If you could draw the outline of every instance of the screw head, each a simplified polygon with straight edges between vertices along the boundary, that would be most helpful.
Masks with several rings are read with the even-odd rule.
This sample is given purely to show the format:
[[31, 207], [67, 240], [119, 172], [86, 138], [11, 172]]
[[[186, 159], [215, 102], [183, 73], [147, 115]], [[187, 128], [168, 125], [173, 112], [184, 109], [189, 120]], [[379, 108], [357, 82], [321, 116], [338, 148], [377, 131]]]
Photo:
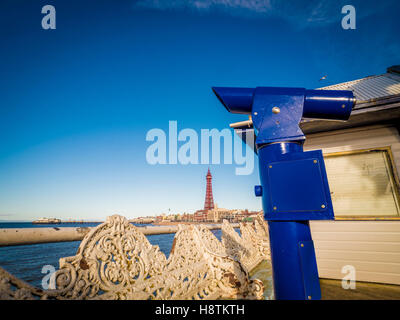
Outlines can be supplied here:
[[276, 114], [280, 113], [280, 108], [278, 107], [273, 107], [272, 110], [273, 113]]
[[311, 300], [313, 298], [310, 296], [308, 296], [308, 300]]
[[344, 103], [341, 107], [344, 109], [345, 108], [345, 104]]
[[319, 161], [315, 160], [312, 162], [316, 163]]
[[301, 247], [304, 247], [304, 244], [302, 242]]
[[255, 115], [258, 115], [258, 113], [256, 112], [252, 113]]
[[277, 207], [275, 206], [274, 205], [273, 210], [277, 210]]
[[272, 168], [272, 165], [269, 165], [269, 168]]
[[326, 207], [323, 203], [321, 206], [321, 208], [325, 208]]

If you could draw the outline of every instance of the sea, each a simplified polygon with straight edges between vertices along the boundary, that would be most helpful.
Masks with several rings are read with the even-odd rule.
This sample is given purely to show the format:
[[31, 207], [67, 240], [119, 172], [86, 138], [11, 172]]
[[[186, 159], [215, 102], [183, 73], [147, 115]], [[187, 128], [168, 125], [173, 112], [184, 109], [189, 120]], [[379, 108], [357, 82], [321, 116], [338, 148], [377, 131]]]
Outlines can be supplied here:
[[[81, 241], [75, 241], [71, 242], [46, 243], [27, 245], [0, 247], [0, 266], [15, 276], [34, 286], [42, 288], [42, 280], [48, 272], [44, 266], [49, 265], [54, 266], [55, 270], [59, 268], [59, 259], [62, 257], [74, 256], [76, 253]], [[100, 223], [78, 223], [39, 225], [28, 222], [0, 222], [0, 228], [32, 228], [55, 227], [95, 227]], [[173, 238], [175, 234], [163, 234], [159, 235], [147, 235], [146, 237], [152, 245], [158, 245], [161, 251], [168, 257], [172, 247]], [[221, 229], [212, 230], [210, 231], [221, 241]], [[132, 224], [139, 227], [144, 225], [140, 225]]]

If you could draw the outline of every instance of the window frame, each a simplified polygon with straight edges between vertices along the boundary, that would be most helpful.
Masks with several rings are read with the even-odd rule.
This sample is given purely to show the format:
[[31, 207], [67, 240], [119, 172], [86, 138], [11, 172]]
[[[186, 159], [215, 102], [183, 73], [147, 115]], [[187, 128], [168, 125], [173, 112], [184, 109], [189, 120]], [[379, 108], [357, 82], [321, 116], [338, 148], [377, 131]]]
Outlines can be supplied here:
[[372, 152], [381, 152], [383, 151], [387, 161], [388, 167], [388, 171], [389, 177], [393, 187], [396, 204], [399, 209], [399, 216], [375, 216], [371, 215], [343, 216], [334, 216], [335, 220], [344, 221], [348, 220], [365, 221], [377, 221], [381, 220], [396, 221], [400, 221], [400, 184], [398, 174], [395, 163], [392, 151], [390, 146], [385, 146], [383, 147], [379, 147], [363, 149], [352, 150], [346, 151], [342, 151], [323, 154], [324, 159], [349, 155], [360, 154]]

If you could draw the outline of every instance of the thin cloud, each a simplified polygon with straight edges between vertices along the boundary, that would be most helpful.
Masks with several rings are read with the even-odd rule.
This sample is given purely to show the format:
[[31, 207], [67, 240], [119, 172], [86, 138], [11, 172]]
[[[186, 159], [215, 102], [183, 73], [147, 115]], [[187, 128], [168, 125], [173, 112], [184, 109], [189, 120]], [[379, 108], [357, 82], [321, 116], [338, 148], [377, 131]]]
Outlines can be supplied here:
[[[309, 27], [318, 27], [335, 23], [340, 23], [342, 16], [341, 10], [344, 5], [349, 4], [347, 0], [332, 1], [332, 0], [271, 0], [173, 0], [169, 1], [163, 0], [139, 0], [134, 3], [134, 8], [142, 8], [157, 10], [187, 10], [200, 13], [219, 12], [226, 14], [248, 18], [262, 18], [275, 17], [283, 19], [295, 26], [300, 28]], [[389, 7], [398, 0], [392, 0], [376, 5], [375, 1], [369, 0], [352, 0], [352, 5], [356, 8], [357, 18], [363, 18]]]
[[265, 14], [271, 10], [270, 0], [173, 0], [169, 1], [161, 0], [139, 0], [134, 5], [134, 7], [161, 10], [190, 10], [202, 12], [219, 11], [223, 11], [227, 13], [238, 14], [238, 11], [242, 11], [243, 14], [249, 13], [258, 14]]

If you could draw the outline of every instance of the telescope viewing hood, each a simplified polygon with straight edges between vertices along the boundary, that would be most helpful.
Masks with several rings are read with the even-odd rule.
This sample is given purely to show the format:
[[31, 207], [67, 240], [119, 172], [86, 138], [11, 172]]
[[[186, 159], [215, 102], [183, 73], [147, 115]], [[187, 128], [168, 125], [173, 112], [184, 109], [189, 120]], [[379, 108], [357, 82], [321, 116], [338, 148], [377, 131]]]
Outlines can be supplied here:
[[212, 87], [213, 91], [220, 101], [229, 112], [234, 113], [251, 115], [255, 129], [258, 131], [256, 145], [273, 142], [293, 140], [305, 140], [304, 135], [299, 126], [301, 119], [306, 118], [334, 120], [346, 120], [349, 118], [356, 101], [352, 91], [342, 90], [310, 90], [303, 88], [267, 87], [245, 88], [223, 87]]

